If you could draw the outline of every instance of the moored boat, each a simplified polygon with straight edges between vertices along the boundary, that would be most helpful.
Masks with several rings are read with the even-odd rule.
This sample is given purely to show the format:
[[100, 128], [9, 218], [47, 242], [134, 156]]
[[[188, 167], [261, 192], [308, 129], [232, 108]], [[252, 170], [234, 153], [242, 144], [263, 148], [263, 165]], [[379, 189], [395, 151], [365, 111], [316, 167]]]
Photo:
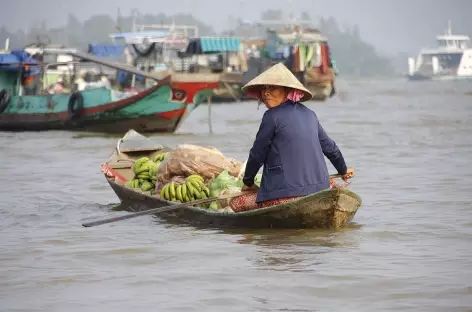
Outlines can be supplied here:
[[[9, 131], [71, 130], [116, 133], [122, 133], [130, 129], [136, 129], [141, 132], [174, 132], [187, 116], [199, 103], [188, 105], [183, 101], [174, 98], [169, 74], [165, 72], [148, 73], [91, 55], [73, 50], [59, 49], [43, 49], [43, 53], [70, 55], [80, 60], [76, 62], [72, 61], [51, 63], [25, 63], [34, 61], [23, 51], [5, 54], [0, 59], [0, 130]], [[85, 64], [96, 66], [106, 66], [116, 69], [128, 71], [155, 81], [153, 85], [137, 92], [118, 91], [99, 83], [90, 83], [93, 87], [77, 89], [72, 79], [77, 73], [77, 67]], [[63, 89], [61, 93], [49, 93], [44, 83], [48, 76], [48, 68], [66, 67], [64, 75], [74, 90]], [[34, 90], [25, 87], [17, 81], [25, 80], [24, 75], [37, 81]]]
[[[124, 41], [123, 46], [127, 52], [128, 65], [136, 67], [150, 72], [165, 71], [171, 75], [172, 101], [185, 104], [185, 108], [182, 110], [183, 116], [187, 115], [209, 97], [213, 95], [213, 91], [220, 83], [220, 75], [216, 73], [206, 72], [189, 72], [184, 69], [189, 66], [185, 59], [181, 59], [177, 61], [171, 62], [171, 58], [175, 56], [179, 50], [188, 45], [188, 38], [176, 30], [176, 27], [172, 26], [159, 25], [158, 30], [121, 33], [111, 34], [110, 38], [116, 41]], [[141, 29], [148, 28], [155, 29], [154, 25], [139, 25]], [[141, 85], [146, 85], [145, 80], [141, 79]], [[180, 66], [168, 66], [168, 63], [176, 64]], [[175, 67], [179, 67], [177, 71]]]
[[[336, 188], [322, 191], [302, 198], [292, 202], [269, 207], [242, 212], [229, 212], [189, 206], [159, 213], [158, 216], [166, 220], [178, 221], [189, 224], [213, 227], [273, 228], [337, 228], [345, 226], [353, 219], [362, 202], [360, 197], [355, 193], [349, 190]], [[144, 192], [127, 186], [127, 181], [133, 178], [132, 166], [135, 160], [144, 156], [151, 156], [172, 150], [152, 141], [131, 129], [123, 138], [119, 140], [116, 148], [109, 159], [103, 164], [101, 169], [107, 181], [124, 206], [129, 205], [133, 206], [133, 211], [166, 206], [177, 204], [160, 198], [150, 192]]]

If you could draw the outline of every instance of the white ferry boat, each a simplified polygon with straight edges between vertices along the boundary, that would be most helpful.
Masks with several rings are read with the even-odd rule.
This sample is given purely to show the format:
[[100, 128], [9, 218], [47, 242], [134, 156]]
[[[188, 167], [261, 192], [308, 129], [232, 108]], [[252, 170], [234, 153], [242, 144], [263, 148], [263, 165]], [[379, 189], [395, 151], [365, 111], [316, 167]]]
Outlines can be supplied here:
[[430, 49], [422, 49], [416, 59], [410, 57], [408, 60], [408, 76], [409, 80], [449, 80], [472, 79], [472, 51], [470, 37], [466, 35], [452, 34], [450, 20], [448, 24], [448, 29], [445, 34], [436, 36], [437, 47]]

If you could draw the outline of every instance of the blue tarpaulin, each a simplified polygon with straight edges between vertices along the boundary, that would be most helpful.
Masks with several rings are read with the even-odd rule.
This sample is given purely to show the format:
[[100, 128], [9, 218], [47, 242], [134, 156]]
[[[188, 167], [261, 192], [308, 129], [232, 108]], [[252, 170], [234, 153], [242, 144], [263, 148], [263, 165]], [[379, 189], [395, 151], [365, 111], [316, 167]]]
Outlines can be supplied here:
[[[23, 50], [14, 50], [9, 53], [0, 54], [0, 70], [19, 71], [22, 67], [26, 74], [33, 75], [37, 75], [40, 71], [40, 66], [31, 66], [31, 64], [38, 64], [39, 62], [35, 59], [31, 57]], [[23, 62], [27, 64], [22, 66]]]
[[88, 53], [97, 56], [101, 57], [105, 57], [118, 58], [123, 56], [124, 54], [124, 45], [107, 45], [93, 44], [89, 44]]

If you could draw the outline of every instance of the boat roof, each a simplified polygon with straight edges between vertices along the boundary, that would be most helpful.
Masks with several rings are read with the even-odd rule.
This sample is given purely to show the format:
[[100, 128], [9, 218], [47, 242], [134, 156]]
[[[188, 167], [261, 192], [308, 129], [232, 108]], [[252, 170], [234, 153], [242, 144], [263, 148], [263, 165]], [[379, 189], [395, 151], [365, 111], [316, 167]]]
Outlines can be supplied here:
[[5, 53], [0, 53], [0, 69], [4, 70], [13, 71], [17, 71], [27, 66], [34, 66], [29, 69], [33, 74], [39, 72], [39, 67], [33, 65], [40, 65], [38, 61], [28, 55], [28, 53], [23, 50], [15, 50]]
[[328, 39], [324, 36], [318, 30], [314, 29], [305, 29], [301, 32], [297, 32], [293, 30], [289, 29], [275, 30], [277, 29], [268, 29], [268, 32], [276, 34], [283, 42], [287, 44], [291, 44], [297, 42], [313, 43], [314, 42], [326, 42]]
[[241, 39], [237, 37], [202, 37], [190, 39], [186, 51], [187, 54], [203, 54], [208, 53], [231, 52], [239, 52], [241, 49]]
[[420, 54], [444, 54], [459, 53], [463, 53], [465, 49], [461, 49], [456, 47], [445, 47], [443, 48], [438, 48], [434, 49], [428, 48], [420, 50]]
[[466, 35], [456, 35], [452, 33], [451, 21], [449, 19], [447, 29], [444, 34], [443, 34], [436, 36], [436, 39], [439, 40], [444, 40], [469, 41], [470, 39], [470, 37]]
[[470, 39], [470, 37], [466, 35], [441, 35], [436, 37], [437, 40], [450, 40], [465, 41], [469, 41]]
[[103, 57], [107, 57], [118, 58], [124, 56], [124, 45], [113, 45], [93, 44], [89, 44], [88, 51], [88, 53], [96, 56]]
[[110, 38], [116, 40], [120, 39], [124, 39], [126, 43], [134, 44], [132, 43], [138, 44], [146, 42], [152, 43], [153, 42], [161, 42], [169, 36], [169, 31], [145, 31], [141, 32], [124, 32], [112, 34], [109, 35]]

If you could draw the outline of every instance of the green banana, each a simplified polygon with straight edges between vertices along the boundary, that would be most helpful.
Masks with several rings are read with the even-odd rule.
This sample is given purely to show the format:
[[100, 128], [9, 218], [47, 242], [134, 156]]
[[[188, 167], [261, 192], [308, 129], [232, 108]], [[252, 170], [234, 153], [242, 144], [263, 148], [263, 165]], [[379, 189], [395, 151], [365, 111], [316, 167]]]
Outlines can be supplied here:
[[137, 170], [140, 170], [143, 164], [149, 161], [149, 158], [147, 157], [142, 157], [138, 159], [134, 162], [133, 169], [133, 171], [136, 173], [138, 173]]
[[204, 180], [203, 177], [199, 176], [201, 175], [192, 174], [194, 175], [189, 175], [191, 176], [187, 177], [187, 180], [191, 180], [193, 179], [201, 181], [203, 184]]
[[149, 180], [150, 178], [149, 174], [143, 173], [140, 174], [135, 177], [138, 179]]
[[176, 198], [181, 201], [183, 201], [182, 192], [182, 186], [180, 183], [178, 186], [177, 184], [176, 191]]
[[153, 157], [152, 161], [156, 163], [158, 162], [162, 162], [168, 154], [167, 151], [166, 153], [162, 153], [158, 154]]
[[202, 199], [202, 194], [205, 194], [202, 192], [196, 192], [195, 197], [197, 199]]
[[174, 200], [176, 195], [175, 188], [175, 184], [174, 182], [170, 182], [170, 188], [169, 186], [170, 194], [171, 198], [174, 198]]
[[181, 185], [182, 197], [185, 198], [183, 199], [188, 198], [187, 195], [187, 186], [185, 183]]
[[146, 181], [144, 182], [143, 182], [141, 186], [141, 190], [145, 192], [146, 191], [148, 191], [152, 189], [152, 184], [150, 182]]
[[196, 191], [196, 190], [193, 186], [188, 180], [186, 183], [189, 195], [189, 196], [193, 196]]
[[135, 173], [136, 175], [146, 172], [149, 174], [150, 169], [153, 168], [154, 164], [155, 163], [149, 162], [145, 162], [147, 163], [142, 164], [142, 166], [136, 166]]
[[197, 182], [195, 179], [191, 179], [190, 178], [189, 183], [200, 192], [202, 189], [202, 183]]
[[160, 197], [161, 199], [165, 199], [165, 197], [164, 193], [166, 185], [165, 186], [161, 188], [160, 195]]
[[208, 187], [204, 185], [202, 185], [202, 190], [205, 194], [208, 198], [210, 195], [210, 191]]
[[164, 196], [165, 194], [164, 198], [167, 200], [171, 199], [170, 198], [169, 189], [170, 185], [168, 184], [167, 183], [164, 187], [165, 189]]

